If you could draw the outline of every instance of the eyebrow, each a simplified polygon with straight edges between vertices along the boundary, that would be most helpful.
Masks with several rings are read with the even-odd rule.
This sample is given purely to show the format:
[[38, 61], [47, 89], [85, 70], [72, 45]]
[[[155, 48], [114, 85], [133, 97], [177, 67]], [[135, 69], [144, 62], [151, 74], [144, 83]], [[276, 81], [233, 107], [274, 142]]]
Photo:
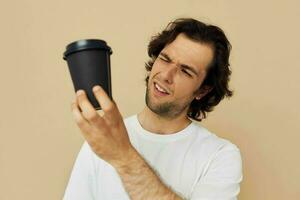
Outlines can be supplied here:
[[[191, 71], [192, 72], [197, 76], [198, 76], [198, 72], [192, 67], [188, 65], [184, 64], [181, 64], [180, 62], [180, 66]], [[165, 53], [163, 52], [159, 53], [169, 61], [171, 61], [170, 57]]]

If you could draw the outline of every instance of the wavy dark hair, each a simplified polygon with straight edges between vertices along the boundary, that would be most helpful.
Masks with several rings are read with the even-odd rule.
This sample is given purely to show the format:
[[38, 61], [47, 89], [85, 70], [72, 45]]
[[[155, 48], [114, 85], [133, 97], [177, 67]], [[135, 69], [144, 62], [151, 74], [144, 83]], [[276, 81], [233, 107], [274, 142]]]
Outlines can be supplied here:
[[[189, 106], [187, 116], [197, 121], [201, 121], [206, 118], [208, 112], [214, 111], [213, 109], [225, 96], [229, 98], [233, 95], [233, 91], [229, 89], [228, 83], [229, 83], [231, 73], [229, 61], [229, 57], [232, 46], [221, 29], [217, 26], [206, 24], [192, 18], [178, 18], [168, 24], [164, 30], [156, 35], [152, 36], [148, 46], [148, 53], [150, 60], [145, 63], [145, 67], [148, 72], [150, 72], [155, 60], [158, 56], [163, 48], [175, 40], [178, 34], [182, 33], [190, 39], [200, 43], [210, 45], [213, 50], [213, 57], [212, 61], [207, 68], [208, 69], [205, 79], [199, 87], [199, 91], [205, 89], [207, 86], [213, 88], [204, 96], [200, 100], [194, 99]], [[148, 86], [149, 73], [145, 80]]]

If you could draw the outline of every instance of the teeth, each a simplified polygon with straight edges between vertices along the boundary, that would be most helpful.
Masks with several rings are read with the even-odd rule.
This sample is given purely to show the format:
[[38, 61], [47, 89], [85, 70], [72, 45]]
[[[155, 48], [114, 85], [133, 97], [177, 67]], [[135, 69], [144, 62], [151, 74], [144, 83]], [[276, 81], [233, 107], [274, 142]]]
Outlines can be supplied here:
[[159, 85], [155, 84], [155, 87], [161, 92], [167, 93], [163, 88], [159, 87]]

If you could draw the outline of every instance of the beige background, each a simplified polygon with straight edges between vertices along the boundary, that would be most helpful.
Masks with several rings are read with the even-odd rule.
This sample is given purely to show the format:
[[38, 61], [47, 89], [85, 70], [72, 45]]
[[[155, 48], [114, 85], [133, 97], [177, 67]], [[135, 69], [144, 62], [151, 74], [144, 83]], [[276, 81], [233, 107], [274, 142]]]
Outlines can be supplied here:
[[83, 141], [81, 134], [73, 119], [70, 108], [71, 102], [74, 98], [74, 90], [66, 64], [61, 58], [66, 44], [77, 39], [92, 38], [104, 38], [113, 49], [112, 62], [113, 95], [124, 117], [137, 113], [144, 107], [144, 63], [147, 59], [146, 48], [151, 35], [161, 31], [169, 21], [179, 17], [193, 17], [220, 26], [226, 33], [233, 46], [231, 65], [233, 73], [230, 85], [235, 91], [235, 95], [232, 99], [223, 101], [208, 117], [202, 124], [218, 135], [227, 138], [240, 147], [243, 156], [244, 178], [241, 187], [240, 200], [292, 200], [300, 198], [300, 160], [299, 151], [300, 111], [298, 103], [300, 99], [299, 91], [300, 57], [299, 1], [257, 1], [220, 0], [204, 1], [197, 0], [137, 1], [87, 1], [61, 0], [43, 1], [36, 0], [8, 1], [1, 0], [0, 14], [1, 30], [0, 44], [1, 66], [0, 81], [1, 97], [0, 108], [1, 112], [0, 129], [0, 200], [48, 200], [61, 199], [75, 158]]

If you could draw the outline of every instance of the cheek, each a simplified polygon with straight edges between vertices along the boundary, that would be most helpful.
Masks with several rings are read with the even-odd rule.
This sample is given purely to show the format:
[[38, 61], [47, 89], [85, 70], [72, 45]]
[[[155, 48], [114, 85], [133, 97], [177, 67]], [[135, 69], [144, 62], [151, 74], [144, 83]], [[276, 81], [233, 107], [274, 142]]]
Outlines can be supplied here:
[[158, 67], [156, 63], [154, 63], [150, 72], [149, 73], [149, 80], [151, 80], [159, 71]]
[[179, 98], [189, 98], [194, 95], [195, 90], [196, 92], [195, 84], [193, 82], [189, 82], [185, 80], [186, 81], [178, 80], [178, 82], [176, 82], [175, 91], [175, 96]]
[[161, 66], [157, 60], [156, 60], [153, 64], [151, 72], [156, 71], [160, 68], [158, 67]]

